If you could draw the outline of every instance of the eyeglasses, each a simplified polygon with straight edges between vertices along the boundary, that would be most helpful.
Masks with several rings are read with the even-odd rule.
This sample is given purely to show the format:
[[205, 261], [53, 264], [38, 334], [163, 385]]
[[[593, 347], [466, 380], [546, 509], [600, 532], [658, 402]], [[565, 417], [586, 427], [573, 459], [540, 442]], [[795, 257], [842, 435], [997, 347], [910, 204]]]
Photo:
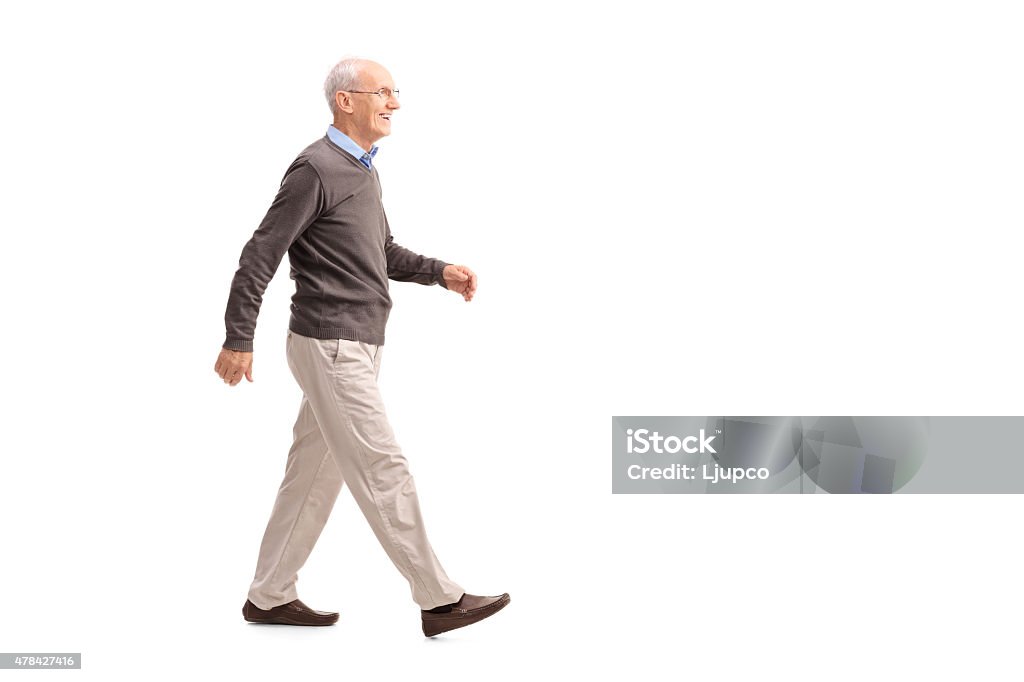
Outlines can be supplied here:
[[381, 88], [376, 91], [348, 91], [346, 92], [361, 94], [374, 94], [379, 96], [383, 101], [387, 101], [393, 95], [396, 100], [399, 99], [399, 89]]

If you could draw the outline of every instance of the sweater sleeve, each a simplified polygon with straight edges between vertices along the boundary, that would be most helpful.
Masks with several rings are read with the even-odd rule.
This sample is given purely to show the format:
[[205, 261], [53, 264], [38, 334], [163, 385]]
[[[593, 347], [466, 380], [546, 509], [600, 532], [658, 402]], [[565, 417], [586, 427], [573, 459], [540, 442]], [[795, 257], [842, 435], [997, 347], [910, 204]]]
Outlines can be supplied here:
[[286, 172], [278, 192], [265, 218], [243, 249], [239, 261], [239, 265], [232, 282], [225, 314], [226, 336], [223, 348], [231, 350], [252, 351], [256, 323], [264, 292], [288, 249], [324, 210], [324, 191], [318, 173], [303, 161], [297, 161]]
[[412, 282], [427, 285], [440, 284], [443, 288], [447, 288], [444, 283], [442, 273], [448, 263], [437, 259], [431, 258], [417, 254], [401, 246], [394, 242], [385, 212], [385, 226], [386, 230], [385, 251], [387, 263], [387, 271], [389, 279], [402, 282]]

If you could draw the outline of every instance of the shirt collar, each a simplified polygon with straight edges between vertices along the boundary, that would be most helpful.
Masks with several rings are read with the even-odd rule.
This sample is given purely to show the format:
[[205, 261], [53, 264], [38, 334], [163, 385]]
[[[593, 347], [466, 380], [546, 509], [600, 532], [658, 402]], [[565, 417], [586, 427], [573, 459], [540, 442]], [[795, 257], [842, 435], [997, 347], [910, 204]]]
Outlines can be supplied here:
[[348, 136], [332, 125], [328, 127], [327, 135], [330, 140], [362, 163], [368, 168], [372, 168], [372, 161], [378, 150], [378, 146], [373, 146], [368, 153], [357, 144]]

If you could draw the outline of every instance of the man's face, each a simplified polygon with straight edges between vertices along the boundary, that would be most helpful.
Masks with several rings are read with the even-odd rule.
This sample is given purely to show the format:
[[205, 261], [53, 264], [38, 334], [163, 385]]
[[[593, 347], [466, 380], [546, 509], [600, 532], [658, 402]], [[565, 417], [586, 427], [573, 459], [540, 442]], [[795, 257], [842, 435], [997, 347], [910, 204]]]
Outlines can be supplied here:
[[[392, 96], [385, 99], [376, 94], [351, 93], [351, 99], [353, 111], [351, 120], [362, 137], [372, 143], [390, 134], [392, 124], [390, 119], [393, 112], [401, 107], [397, 98]], [[384, 67], [373, 62], [367, 62], [361, 69], [359, 90], [373, 92], [386, 88], [392, 91], [396, 88], [392, 78]]]

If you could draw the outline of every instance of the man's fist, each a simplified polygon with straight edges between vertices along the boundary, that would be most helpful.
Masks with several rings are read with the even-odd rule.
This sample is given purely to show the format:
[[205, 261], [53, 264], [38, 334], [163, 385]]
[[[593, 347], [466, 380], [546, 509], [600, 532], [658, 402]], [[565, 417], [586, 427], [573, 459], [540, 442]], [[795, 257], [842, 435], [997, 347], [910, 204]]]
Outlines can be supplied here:
[[222, 349], [213, 369], [224, 382], [232, 386], [238, 384], [244, 376], [249, 382], [253, 381], [252, 374], [253, 352], [247, 352]]
[[450, 290], [463, 295], [466, 302], [471, 301], [476, 290], [477, 286], [477, 276], [469, 267], [462, 265], [447, 265], [443, 270], [442, 274], [446, 287]]

